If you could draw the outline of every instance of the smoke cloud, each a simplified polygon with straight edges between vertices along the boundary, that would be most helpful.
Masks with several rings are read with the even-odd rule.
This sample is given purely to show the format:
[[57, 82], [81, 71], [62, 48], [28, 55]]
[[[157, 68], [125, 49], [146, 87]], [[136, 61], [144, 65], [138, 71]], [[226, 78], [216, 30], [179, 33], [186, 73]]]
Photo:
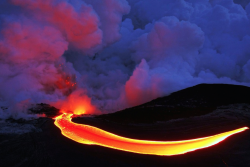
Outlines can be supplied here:
[[37, 103], [48, 103], [67, 112], [74, 110], [77, 114], [85, 113], [92, 114], [108, 113], [144, 103], [158, 97], [165, 96], [175, 91], [202, 83], [226, 83], [250, 86], [250, 3], [246, 1], [220, 0], [161, 0], [157, 1], [151, 0], [22, 0], [2, 0], [0, 4], [0, 104], [0, 118], [29, 118], [34, 116], [29, 113], [28, 108]]

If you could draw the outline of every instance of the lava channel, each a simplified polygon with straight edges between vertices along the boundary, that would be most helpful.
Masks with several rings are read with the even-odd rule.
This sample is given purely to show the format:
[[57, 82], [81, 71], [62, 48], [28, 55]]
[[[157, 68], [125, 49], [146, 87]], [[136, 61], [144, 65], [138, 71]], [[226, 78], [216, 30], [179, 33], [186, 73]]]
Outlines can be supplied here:
[[156, 141], [142, 140], [132, 139], [116, 135], [98, 128], [92, 126], [81, 124], [77, 124], [71, 121], [72, 114], [65, 113], [55, 118], [54, 124], [61, 130], [63, 135], [75, 141], [83, 144], [94, 145], [98, 145], [115, 149], [136, 153], [145, 154], [159, 155], [168, 156], [183, 154], [192, 151], [212, 146], [224, 140], [228, 137], [237, 133], [245, 131], [249, 127], [245, 127], [230, 131], [211, 136], [207, 137], [200, 138], [188, 140], [174, 141]]

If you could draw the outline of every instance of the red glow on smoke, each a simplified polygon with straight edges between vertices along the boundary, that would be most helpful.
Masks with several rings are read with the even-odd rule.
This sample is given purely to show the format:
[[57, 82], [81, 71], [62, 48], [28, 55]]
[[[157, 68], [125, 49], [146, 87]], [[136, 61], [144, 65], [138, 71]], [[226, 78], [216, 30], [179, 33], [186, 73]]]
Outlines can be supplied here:
[[6, 22], [4, 28], [1, 32], [4, 37], [4, 41], [0, 42], [0, 53], [6, 55], [5, 59], [8, 59], [14, 62], [18, 62], [18, 63], [29, 60], [35, 59], [39, 61], [47, 60], [48, 61], [54, 61], [58, 59], [64, 52], [68, 48], [68, 44], [65, 40], [61, 33], [61, 32], [50, 26], [40, 27], [32, 25], [28, 20], [24, 19], [22, 21]]
[[73, 76], [66, 75], [62, 75], [56, 82], [56, 84], [55, 82], [57, 88], [60, 89], [75, 89], [76, 87], [76, 83], [74, 74]]
[[78, 10], [75, 10], [73, 6], [65, 1], [47, 0], [37, 0], [33, 1], [27, 0], [10, 0], [15, 5], [22, 6], [25, 10], [31, 11], [32, 15], [37, 19], [43, 22], [47, 22], [59, 29], [65, 36], [70, 43], [75, 47], [79, 49], [88, 49], [101, 43], [102, 39], [102, 33], [99, 27], [99, 21], [98, 17], [93, 10], [92, 7], [84, 4], [82, 4]]
[[76, 90], [71, 94], [65, 100], [61, 100], [53, 104], [51, 104], [58, 108], [61, 108], [61, 112], [64, 113], [68, 113], [66, 112], [72, 113], [72, 110], [75, 115], [90, 114], [96, 113], [97, 114], [99, 113], [97, 109], [91, 103], [91, 98], [90, 98], [87, 96], [85, 91], [81, 89], [77, 89], [79, 90]]
[[[127, 101], [130, 106], [134, 106], [139, 105], [156, 98], [159, 97], [158, 82], [159, 82], [157, 78], [156, 77], [152, 78], [149, 73], [149, 67], [146, 61], [143, 59], [136, 69], [134, 71], [132, 75], [128, 81], [126, 82], [125, 89], [126, 97]], [[150, 83], [155, 83], [153, 84]]]

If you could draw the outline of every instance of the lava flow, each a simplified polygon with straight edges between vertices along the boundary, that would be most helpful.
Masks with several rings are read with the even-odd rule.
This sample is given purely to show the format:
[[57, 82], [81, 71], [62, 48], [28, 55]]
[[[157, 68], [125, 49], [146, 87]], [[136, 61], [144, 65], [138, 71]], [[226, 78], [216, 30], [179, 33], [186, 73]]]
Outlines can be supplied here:
[[182, 154], [199, 149], [205, 148], [216, 144], [222, 141], [228, 137], [234, 134], [245, 131], [249, 127], [245, 127], [230, 131], [211, 136], [207, 137], [200, 138], [188, 140], [176, 141], [154, 141], [131, 139], [116, 135], [98, 128], [92, 126], [81, 124], [77, 124], [71, 121], [72, 114], [65, 113], [55, 118], [55, 125], [60, 128], [63, 135], [77, 142], [84, 144], [94, 145], [98, 145], [120, 150], [131, 152], [144, 154], [163, 155], [168, 156]]

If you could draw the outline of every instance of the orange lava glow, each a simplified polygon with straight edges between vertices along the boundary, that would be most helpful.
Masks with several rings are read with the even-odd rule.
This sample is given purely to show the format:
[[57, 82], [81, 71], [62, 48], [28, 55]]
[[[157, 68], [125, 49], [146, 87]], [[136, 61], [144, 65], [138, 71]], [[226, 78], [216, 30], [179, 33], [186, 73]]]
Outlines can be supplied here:
[[81, 124], [77, 124], [71, 121], [73, 114], [65, 113], [55, 118], [55, 125], [60, 128], [63, 135], [75, 141], [83, 144], [94, 145], [98, 145], [115, 149], [131, 152], [143, 154], [163, 155], [168, 156], [182, 154], [199, 149], [205, 148], [216, 144], [224, 140], [228, 137], [234, 134], [245, 131], [249, 127], [245, 127], [230, 131], [211, 136], [207, 137], [200, 138], [188, 140], [176, 141], [158, 141], [140, 140], [127, 138], [113, 134], [109, 132], [103, 130], [92, 126]]
[[61, 76], [63, 77], [59, 78], [57, 82], [55, 83], [57, 88], [59, 89], [72, 88], [76, 87], [75, 76], [72, 77], [68, 76]]

